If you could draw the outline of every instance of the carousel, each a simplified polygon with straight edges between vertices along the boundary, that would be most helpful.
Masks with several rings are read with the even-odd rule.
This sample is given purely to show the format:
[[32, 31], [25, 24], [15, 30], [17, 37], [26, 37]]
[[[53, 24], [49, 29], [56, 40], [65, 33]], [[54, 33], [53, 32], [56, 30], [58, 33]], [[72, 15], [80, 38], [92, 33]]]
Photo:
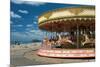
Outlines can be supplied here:
[[41, 48], [37, 51], [37, 54], [40, 56], [48, 57], [65, 58], [95, 58], [95, 7], [93, 6], [79, 6], [81, 7], [77, 6], [79, 7], [75, 7], [63, 8], [57, 9], [46, 12], [39, 16], [38, 20], [39, 28], [44, 31], [45, 31], [45, 36], [43, 40]]

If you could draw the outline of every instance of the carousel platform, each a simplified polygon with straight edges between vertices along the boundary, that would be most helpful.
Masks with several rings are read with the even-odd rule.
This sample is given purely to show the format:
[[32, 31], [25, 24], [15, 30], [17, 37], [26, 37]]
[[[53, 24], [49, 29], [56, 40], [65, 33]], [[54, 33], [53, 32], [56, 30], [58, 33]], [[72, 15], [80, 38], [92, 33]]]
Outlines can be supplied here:
[[45, 57], [51, 57], [54, 58], [52, 57], [57, 58], [95, 58], [95, 49], [94, 48], [82, 49], [42, 49], [44, 48], [40, 49], [37, 51], [37, 55]]

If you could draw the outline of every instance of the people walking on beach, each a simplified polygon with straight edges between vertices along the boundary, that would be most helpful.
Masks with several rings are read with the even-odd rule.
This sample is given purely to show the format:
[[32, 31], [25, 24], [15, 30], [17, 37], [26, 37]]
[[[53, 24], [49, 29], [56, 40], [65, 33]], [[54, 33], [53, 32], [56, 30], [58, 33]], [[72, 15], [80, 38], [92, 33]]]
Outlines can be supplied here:
[[20, 45], [20, 42], [19, 41], [15, 41], [15, 45]]

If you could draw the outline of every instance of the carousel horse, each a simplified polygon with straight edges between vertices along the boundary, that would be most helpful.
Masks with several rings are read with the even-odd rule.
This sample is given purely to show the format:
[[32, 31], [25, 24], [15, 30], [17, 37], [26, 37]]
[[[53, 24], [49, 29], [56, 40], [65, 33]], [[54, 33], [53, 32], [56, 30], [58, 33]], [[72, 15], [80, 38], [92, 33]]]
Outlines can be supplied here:
[[73, 48], [74, 44], [73, 46], [74, 43], [68, 38], [70, 37], [66, 37], [62, 39], [62, 48]]
[[67, 48], [72, 46], [72, 44], [75, 44], [69, 39], [68, 35], [67, 37], [63, 37], [63, 39], [59, 34], [59, 38], [57, 42], [62, 48]]
[[83, 42], [82, 43], [83, 46], [87, 45], [90, 46], [94, 46], [95, 44], [95, 39], [91, 38], [89, 38], [87, 34], [82, 35], [85, 37], [85, 41]]

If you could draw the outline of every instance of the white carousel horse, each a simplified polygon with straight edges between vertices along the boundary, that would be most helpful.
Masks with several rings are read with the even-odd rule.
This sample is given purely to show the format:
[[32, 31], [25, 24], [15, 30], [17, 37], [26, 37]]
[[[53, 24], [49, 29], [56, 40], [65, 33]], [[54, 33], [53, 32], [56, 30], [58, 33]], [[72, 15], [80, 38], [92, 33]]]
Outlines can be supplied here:
[[67, 42], [71, 44], [75, 44], [69, 39], [69, 37], [62, 38], [60, 35], [58, 36], [59, 38], [57, 42], [61, 44], [62, 43], [66, 43], [64, 42], [68, 43]]
[[92, 43], [91, 44], [95, 43], [95, 39], [92, 38], [90, 39], [87, 34], [84, 34], [85, 40], [86, 41], [82, 42], [82, 44], [83, 46], [88, 43]]

